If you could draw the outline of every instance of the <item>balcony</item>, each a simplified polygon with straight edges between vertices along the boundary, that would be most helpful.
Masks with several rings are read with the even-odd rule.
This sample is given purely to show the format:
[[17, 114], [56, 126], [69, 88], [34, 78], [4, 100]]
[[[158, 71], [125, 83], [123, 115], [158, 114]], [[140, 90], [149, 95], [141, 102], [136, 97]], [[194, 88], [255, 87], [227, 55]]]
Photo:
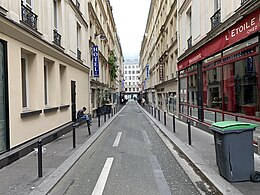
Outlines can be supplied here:
[[221, 22], [221, 10], [219, 10], [221, 9], [217, 10], [213, 16], [211, 18], [211, 29], [213, 29], [218, 26]]
[[241, 0], [241, 5], [245, 4], [247, 2], [251, 0]]
[[192, 35], [187, 41], [188, 48], [192, 47]]
[[21, 3], [22, 15], [22, 22], [31, 28], [35, 30], [37, 30], [37, 20], [38, 16], [34, 13], [32, 11], [30, 8], [28, 8], [22, 4]]
[[76, 6], [79, 11], [80, 9], [80, 4], [78, 0], [76, 0]]
[[61, 46], [61, 36], [55, 28], [53, 31], [53, 43], [59, 46]]
[[80, 60], [81, 60], [81, 52], [78, 48], [77, 50], [77, 59]]

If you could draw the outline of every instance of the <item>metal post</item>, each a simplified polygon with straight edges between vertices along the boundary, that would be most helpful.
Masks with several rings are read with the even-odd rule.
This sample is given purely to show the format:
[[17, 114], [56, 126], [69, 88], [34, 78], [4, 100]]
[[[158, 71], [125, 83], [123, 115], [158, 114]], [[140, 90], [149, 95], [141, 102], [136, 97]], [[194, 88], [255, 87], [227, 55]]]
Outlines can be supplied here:
[[42, 177], [42, 140], [40, 140], [42, 139], [38, 140], [38, 177]]
[[156, 119], [156, 108], [154, 108], [154, 113]]
[[106, 113], [104, 113], [104, 122], [106, 122]]
[[173, 115], [173, 132], [175, 133], [176, 132], [175, 127], [175, 115]]
[[110, 119], [110, 111], [108, 114], [108, 119]]
[[166, 112], [164, 112], [164, 124], [166, 127]]
[[158, 109], [158, 119], [160, 122], [160, 109]]
[[76, 148], [76, 135], [75, 130], [76, 124], [73, 124], [73, 148]]
[[238, 121], [238, 116], [235, 116], [235, 120]]
[[188, 127], [188, 144], [191, 145], [191, 130], [190, 121], [187, 121]]
[[87, 122], [88, 131], [89, 135], [91, 135], [90, 126], [89, 122], [88, 124]]
[[217, 122], [217, 112], [215, 112], [215, 122]]
[[100, 114], [98, 114], [98, 127], [100, 127]]
[[151, 113], [153, 117], [153, 109], [155, 108], [151, 107]]

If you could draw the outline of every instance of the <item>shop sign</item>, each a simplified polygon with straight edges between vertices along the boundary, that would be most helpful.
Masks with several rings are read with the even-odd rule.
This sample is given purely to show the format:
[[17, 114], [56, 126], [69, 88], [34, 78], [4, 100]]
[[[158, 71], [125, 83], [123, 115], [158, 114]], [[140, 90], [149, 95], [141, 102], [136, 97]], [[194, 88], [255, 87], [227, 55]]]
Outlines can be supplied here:
[[146, 64], [146, 78], [149, 78], [149, 64]]
[[159, 67], [159, 79], [162, 80], [163, 80], [163, 66], [160, 62]]
[[178, 70], [181, 70], [207, 57], [224, 49], [256, 32], [260, 30], [260, 9], [257, 9], [257, 10], [241, 20], [227, 30], [222, 33], [198, 49], [186, 58], [179, 62], [178, 65]]
[[99, 58], [98, 51], [99, 53], [98, 48], [98, 46], [93, 46], [92, 49], [92, 55], [93, 67], [94, 77], [99, 77]]

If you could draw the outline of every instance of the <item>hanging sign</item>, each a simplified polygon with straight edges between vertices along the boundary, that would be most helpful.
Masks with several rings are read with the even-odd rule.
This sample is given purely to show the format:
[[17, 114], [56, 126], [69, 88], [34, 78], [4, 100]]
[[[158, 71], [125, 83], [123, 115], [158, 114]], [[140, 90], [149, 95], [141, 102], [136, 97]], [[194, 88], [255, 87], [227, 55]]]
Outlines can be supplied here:
[[92, 49], [92, 53], [93, 69], [94, 77], [99, 77], [99, 59], [98, 50], [98, 46], [93, 46]]

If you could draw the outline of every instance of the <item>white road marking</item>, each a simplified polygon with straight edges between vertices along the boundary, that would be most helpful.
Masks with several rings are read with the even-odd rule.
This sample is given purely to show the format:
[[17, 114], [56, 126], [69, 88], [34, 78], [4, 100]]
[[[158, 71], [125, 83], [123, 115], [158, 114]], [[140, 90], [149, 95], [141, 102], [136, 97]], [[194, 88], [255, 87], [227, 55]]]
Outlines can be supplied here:
[[146, 131], [143, 130], [142, 133], [143, 133], [144, 141], [146, 145], [151, 145], [151, 143], [147, 134]]
[[171, 192], [167, 182], [163, 174], [163, 171], [162, 171], [159, 163], [156, 156], [154, 155], [150, 155], [149, 158], [152, 166], [153, 172], [156, 182], [160, 195], [171, 195]]
[[122, 133], [123, 132], [118, 132], [117, 136], [113, 144], [113, 147], [118, 147], [119, 143]]
[[112, 156], [111, 158], [107, 158], [107, 159], [100, 175], [97, 182], [95, 187], [92, 193], [92, 195], [102, 195], [104, 190], [105, 185], [109, 174], [110, 170], [111, 169], [114, 158]]

